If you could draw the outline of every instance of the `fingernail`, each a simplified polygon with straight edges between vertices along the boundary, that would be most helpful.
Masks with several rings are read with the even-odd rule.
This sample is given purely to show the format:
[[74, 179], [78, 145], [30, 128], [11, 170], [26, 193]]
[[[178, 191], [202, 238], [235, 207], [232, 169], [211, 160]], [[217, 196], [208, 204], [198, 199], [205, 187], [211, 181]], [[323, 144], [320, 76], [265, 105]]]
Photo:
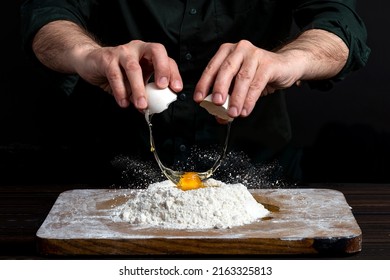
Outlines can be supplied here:
[[213, 93], [213, 98], [212, 98], [214, 103], [221, 103], [223, 99], [222, 96], [222, 94], [218, 93]]
[[173, 83], [174, 88], [177, 90], [181, 90], [183, 86], [181, 82], [182, 81], [177, 80], [176, 79]]
[[120, 100], [120, 105], [122, 108], [126, 108], [129, 104], [128, 100], [127, 99], [124, 99]]
[[143, 109], [147, 108], [147, 102], [145, 98], [146, 97], [139, 97], [137, 100], [136, 105], [137, 109]]
[[159, 80], [160, 85], [165, 87], [166, 86], [168, 85], [168, 81], [167, 77], [161, 77]]
[[241, 113], [242, 116], [247, 116], [248, 115], [248, 111], [245, 109], [243, 109]]
[[200, 92], [196, 92], [194, 95], [194, 100], [197, 101], [201, 101], [203, 98], [203, 94]]
[[230, 107], [228, 111], [229, 115], [233, 117], [237, 117], [238, 115], [238, 110], [237, 108], [233, 106], [234, 107]]

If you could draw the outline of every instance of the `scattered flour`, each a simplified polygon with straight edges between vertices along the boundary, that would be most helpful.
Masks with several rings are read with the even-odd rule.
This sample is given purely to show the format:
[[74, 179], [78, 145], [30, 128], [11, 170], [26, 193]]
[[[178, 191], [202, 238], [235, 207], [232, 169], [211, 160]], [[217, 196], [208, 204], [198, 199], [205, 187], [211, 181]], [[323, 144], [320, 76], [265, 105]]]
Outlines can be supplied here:
[[209, 187], [193, 190], [183, 191], [177, 188], [173, 183], [168, 180], [148, 185], [147, 189], [137, 191], [135, 196], [122, 206], [119, 214], [123, 220], [132, 224], [146, 226], [152, 226], [176, 229], [198, 229], [221, 228], [229, 228], [251, 223], [265, 216], [269, 213], [262, 204], [258, 203], [243, 184], [226, 184], [218, 180], [210, 179], [205, 184]]

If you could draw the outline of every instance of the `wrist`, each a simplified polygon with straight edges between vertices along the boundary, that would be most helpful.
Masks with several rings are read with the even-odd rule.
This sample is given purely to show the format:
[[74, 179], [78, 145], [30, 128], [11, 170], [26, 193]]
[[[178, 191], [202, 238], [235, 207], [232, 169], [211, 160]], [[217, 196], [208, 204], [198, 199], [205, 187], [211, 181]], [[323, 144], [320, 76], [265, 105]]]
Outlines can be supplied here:
[[345, 43], [336, 35], [327, 31], [318, 29], [313, 29], [304, 32], [294, 40], [278, 49], [276, 52], [285, 56], [288, 61], [290, 61], [292, 67], [297, 67], [298, 75], [298, 80], [315, 80], [331, 78], [339, 73], [344, 66], [347, 60], [349, 50]]
[[69, 56], [69, 64], [72, 68], [72, 72], [74, 72], [78, 74], [81, 74], [82, 69], [86, 66], [87, 57], [94, 51], [101, 48], [99, 45], [94, 42], [79, 42], [69, 49], [68, 58]]
[[290, 70], [290, 76], [292, 80], [292, 84], [293, 84], [299, 81], [307, 79], [308, 75], [308, 72], [310, 72], [310, 68], [309, 63], [310, 60], [307, 52], [301, 49], [291, 48], [283, 48], [275, 52], [283, 59], [283, 65], [287, 66], [285, 68]]

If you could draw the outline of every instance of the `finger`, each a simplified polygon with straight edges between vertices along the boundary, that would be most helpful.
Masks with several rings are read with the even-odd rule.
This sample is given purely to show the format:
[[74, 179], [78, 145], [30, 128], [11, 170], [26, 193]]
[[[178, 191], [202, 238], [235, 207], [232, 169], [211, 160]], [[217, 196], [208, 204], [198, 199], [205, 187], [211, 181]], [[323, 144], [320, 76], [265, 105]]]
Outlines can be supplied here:
[[182, 80], [177, 64], [173, 59], [169, 58], [170, 74], [170, 78], [169, 87], [175, 92], [180, 92], [183, 88], [183, 84]]
[[234, 80], [241, 66], [243, 61], [243, 57], [241, 53], [234, 53], [230, 54], [222, 64], [218, 72], [214, 82], [213, 93], [213, 102], [219, 105], [224, 103], [229, 92], [234, 86]]
[[232, 117], [236, 117], [240, 115], [246, 116], [248, 112], [244, 112], [249, 108], [243, 106], [249, 104], [257, 102], [257, 97], [250, 92], [251, 85], [256, 72], [257, 67], [257, 63], [255, 59], [251, 56], [249, 57], [247, 56], [237, 74], [234, 78], [234, 83], [230, 98], [229, 109]]
[[[195, 88], [194, 95], [194, 100], [197, 102], [201, 102], [208, 94], [214, 83], [215, 79], [222, 64], [225, 60], [232, 50], [233, 44], [223, 44], [214, 56], [210, 61], [204, 70]], [[224, 104], [220, 100], [219, 105]]]
[[164, 88], [168, 87], [171, 75], [170, 62], [167, 52], [165, 48], [162, 44], [154, 43], [147, 43], [143, 54], [147, 59], [153, 63], [154, 78], [156, 85], [160, 88]]
[[128, 57], [124, 63], [124, 67], [132, 96], [131, 100], [136, 109], [143, 110], [147, 108], [147, 101], [145, 91], [145, 86], [141, 67], [138, 62], [138, 57]]
[[107, 82], [101, 85], [100, 84], [100, 88], [104, 90], [106, 92], [111, 95], [113, 95], [113, 92], [110, 85], [108, 81]]
[[[236, 91], [234, 93], [240, 95], [239, 98], [233, 98], [233, 105], [235, 106], [231, 111], [239, 115], [246, 95], [247, 89], [255, 73], [257, 65], [253, 50], [258, 50], [249, 41], [243, 40], [234, 45], [234, 49], [232, 51], [222, 64], [215, 80], [214, 85], [213, 94], [220, 94], [223, 98], [223, 103], [230, 90]], [[236, 89], [235, 86], [236, 82], [240, 83]]]
[[113, 95], [117, 103], [120, 107], [125, 108], [129, 105], [128, 96], [125, 85], [124, 84], [124, 77], [122, 72], [117, 62], [112, 62], [108, 68], [107, 69], [106, 76], [109, 84], [110, 85], [106, 87], [108, 92]]
[[245, 117], [249, 115], [253, 110], [258, 100], [263, 94], [268, 95], [267, 88], [266, 89], [269, 79], [265, 73], [260, 72], [260, 71], [259, 67], [258, 70], [255, 76], [255, 77], [250, 84], [243, 106], [243, 108], [240, 114], [241, 116]]
[[[122, 82], [125, 84], [126, 79], [128, 83], [126, 93], [128, 100], [130, 100], [130, 93], [131, 95], [131, 101], [137, 110], [143, 110], [147, 108], [147, 100], [145, 92], [145, 84], [143, 74], [143, 70], [140, 64], [141, 58], [142, 60], [144, 56], [144, 52], [143, 50], [145, 43], [140, 41], [132, 41], [132, 42], [124, 46], [125, 48], [120, 57], [120, 64], [123, 69], [125, 78]], [[127, 87], [124, 85], [125, 89]]]
[[263, 91], [262, 90], [261, 96], [265, 96], [273, 93], [277, 90], [274, 87], [268, 84]]

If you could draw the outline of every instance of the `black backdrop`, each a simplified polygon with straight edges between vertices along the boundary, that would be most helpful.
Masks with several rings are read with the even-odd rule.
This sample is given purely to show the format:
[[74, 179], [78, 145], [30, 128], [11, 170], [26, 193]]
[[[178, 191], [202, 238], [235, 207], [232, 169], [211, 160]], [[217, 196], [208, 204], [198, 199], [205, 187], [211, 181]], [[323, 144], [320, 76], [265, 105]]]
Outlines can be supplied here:
[[390, 183], [390, 95], [389, 72], [390, 56], [389, 52], [390, 40], [385, 31], [390, 24], [389, 14], [390, 6], [389, 1], [379, 0], [367, 1], [357, 0], [358, 11], [365, 22], [368, 30], [368, 44], [372, 51], [367, 66], [358, 72], [354, 73], [331, 91], [326, 93], [304, 90], [305, 91], [292, 90], [288, 97], [289, 106], [294, 129], [294, 143], [303, 149], [303, 157], [302, 161], [304, 176], [307, 181], [327, 182], [373, 182]]
[[[390, 5], [388, 1], [380, 0], [365, 1], [359, 0], [357, 9], [365, 22], [368, 30], [368, 42], [373, 52], [365, 69], [353, 74], [329, 92], [310, 91], [306, 88], [293, 88], [289, 90], [287, 98], [293, 127], [293, 145], [302, 155], [301, 162], [304, 182], [357, 182], [390, 183], [390, 87], [388, 75], [390, 41], [386, 32], [390, 22], [388, 13]], [[81, 182], [95, 180], [101, 182], [110, 177], [102, 177], [98, 166], [93, 166], [93, 157], [84, 156], [80, 158], [62, 146], [60, 129], [64, 116], [63, 105], [64, 97], [48, 91], [45, 83], [39, 82], [37, 73], [33, 72], [31, 66], [20, 51], [19, 24], [19, 9], [20, 1], [6, 1], [3, 5], [1, 21], [1, 47], [2, 51], [0, 101], [0, 184]]]

